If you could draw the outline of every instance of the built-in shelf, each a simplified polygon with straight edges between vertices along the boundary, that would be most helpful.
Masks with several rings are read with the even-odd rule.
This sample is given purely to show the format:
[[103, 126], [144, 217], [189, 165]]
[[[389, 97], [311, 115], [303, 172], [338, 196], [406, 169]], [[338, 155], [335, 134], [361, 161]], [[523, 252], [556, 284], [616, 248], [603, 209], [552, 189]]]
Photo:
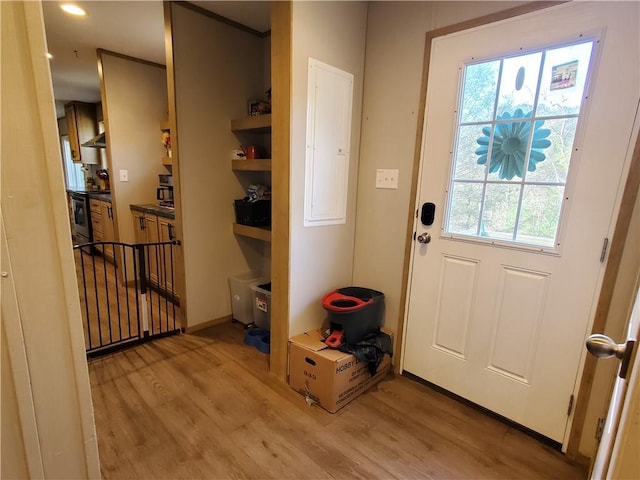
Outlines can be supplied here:
[[165, 131], [169, 131], [170, 129], [170, 127], [169, 120], [165, 120], [161, 122], [160, 125], [161, 130]]
[[269, 227], [256, 227], [234, 223], [233, 226], [233, 231], [235, 234], [244, 236], [260, 240], [267, 242], [271, 242], [271, 231]]
[[165, 156], [163, 157], [162, 158], [162, 164], [165, 166], [172, 166], [172, 158], [170, 157]]
[[231, 131], [244, 131], [258, 133], [268, 133], [271, 128], [271, 113], [266, 115], [250, 116], [239, 119], [231, 120]]
[[271, 171], [271, 159], [243, 159], [239, 160], [232, 160], [232, 169], [236, 171]]

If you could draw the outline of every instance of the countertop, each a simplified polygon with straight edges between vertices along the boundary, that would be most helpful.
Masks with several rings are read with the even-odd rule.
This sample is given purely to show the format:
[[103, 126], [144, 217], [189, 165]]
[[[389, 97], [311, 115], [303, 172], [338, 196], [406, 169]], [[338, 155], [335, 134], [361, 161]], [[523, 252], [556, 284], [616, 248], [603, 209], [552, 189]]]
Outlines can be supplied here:
[[68, 189], [66, 190], [68, 193], [85, 195], [89, 197], [108, 202], [111, 202], [111, 194], [109, 190], [97, 190], [83, 189], [80, 188], [76, 189]]
[[130, 209], [152, 214], [171, 219], [175, 219], [175, 209], [173, 208], [164, 207], [153, 204], [131, 204]]

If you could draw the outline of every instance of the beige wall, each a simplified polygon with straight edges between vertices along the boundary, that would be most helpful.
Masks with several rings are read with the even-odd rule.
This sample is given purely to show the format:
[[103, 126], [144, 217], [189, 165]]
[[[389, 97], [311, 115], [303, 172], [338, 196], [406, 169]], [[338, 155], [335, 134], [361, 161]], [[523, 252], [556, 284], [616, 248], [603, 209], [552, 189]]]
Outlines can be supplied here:
[[[103, 52], [101, 56], [103, 81], [102, 102], [106, 118], [106, 126], [110, 163], [110, 182], [113, 200], [115, 205], [118, 239], [123, 242], [134, 243], [135, 239], [132, 216], [129, 208], [130, 204], [156, 203], [156, 190], [158, 183], [158, 174], [167, 172], [161, 162], [164, 151], [161, 141], [160, 123], [168, 118], [166, 73], [166, 69]], [[119, 170], [128, 170], [128, 182], [120, 182]]]
[[255, 180], [253, 174], [235, 173], [231, 170], [231, 150], [237, 148], [241, 141], [230, 129], [230, 120], [247, 116], [247, 100], [264, 96], [263, 79], [263, 39], [178, 5], [172, 4], [172, 15], [181, 202], [188, 323], [189, 328], [231, 314], [228, 277], [250, 270], [263, 271], [264, 250], [270, 246], [257, 240], [236, 236], [232, 232], [234, 217], [233, 200], [244, 197], [246, 187]]
[[[290, 299], [290, 335], [295, 335], [309, 329], [318, 327], [325, 316], [320, 302], [322, 295], [335, 288], [351, 285], [352, 275], [355, 220], [355, 206], [364, 70], [364, 58], [367, 6], [366, 2], [294, 2], [293, 7], [292, 103], [291, 138], [291, 182], [290, 202], [291, 206]], [[353, 74], [354, 80], [347, 214], [346, 224], [316, 227], [303, 227], [305, 169], [308, 60], [309, 56]]]
[[1, 149], [2, 213], [0, 226], [2, 303], [2, 357], [2, 444], [0, 459], [2, 478], [96, 478], [100, 476], [97, 446], [85, 352], [79, 300], [69, 227], [58, 134], [40, 2], [0, 2], [0, 31]]
[[[385, 292], [386, 311], [385, 326], [396, 331], [399, 322], [400, 300], [405, 250], [408, 212], [413, 200], [410, 193], [423, 65], [425, 34], [431, 30], [515, 6], [517, 2], [370, 2], [368, 23], [362, 133], [358, 189], [354, 276], [354, 282]], [[375, 189], [376, 169], [389, 168], [399, 170], [399, 188], [395, 190]]]

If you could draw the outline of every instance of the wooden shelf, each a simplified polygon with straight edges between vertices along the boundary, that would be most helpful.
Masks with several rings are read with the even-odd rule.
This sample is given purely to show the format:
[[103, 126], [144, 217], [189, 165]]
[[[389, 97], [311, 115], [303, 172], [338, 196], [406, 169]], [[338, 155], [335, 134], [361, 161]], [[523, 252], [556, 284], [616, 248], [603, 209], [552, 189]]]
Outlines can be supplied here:
[[170, 124], [168, 119], [163, 121], [160, 124], [160, 129], [164, 131], [170, 131]]
[[163, 157], [162, 158], [162, 164], [165, 166], [172, 166], [172, 158], [170, 157], [165, 157], [167, 156]]
[[266, 133], [270, 131], [271, 127], [271, 113], [266, 115], [252, 116], [234, 120], [231, 120], [231, 131], [244, 131], [258, 133]]
[[267, 242], [271, 242], [271, 231], [269, 227], [256, 227], [238, 224], [234, 222], [233, 226], [233, 230], [234, 234], [248, 237], [260, 240]]
[[232, 170], [239, 171], [271, 171], [271, 159], [242, 159], [238, 160], [232, 160]]

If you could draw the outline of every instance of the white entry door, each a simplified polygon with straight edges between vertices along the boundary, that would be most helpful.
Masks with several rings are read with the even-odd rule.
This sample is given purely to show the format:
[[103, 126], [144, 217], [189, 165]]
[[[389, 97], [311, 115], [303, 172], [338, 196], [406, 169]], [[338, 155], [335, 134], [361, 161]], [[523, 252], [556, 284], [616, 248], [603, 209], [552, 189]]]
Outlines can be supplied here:
[[562, 443], [568, 424], [570, 398], [576, 387], [584, 341], [593, 317], [604, 265], [601, 259], [604, 239], [611, 234], [630, 157], [630, 140], [638, 134], [634, 122], [639, 99], [640, 59], [638, 36], [639, 5], [635, 2], [573, 2], [512, 19], [434, 39], [431, 52], [417, 205], [434, 204], [436, 213], [431, 224], [429, 206], [417, 215], [412, 259], [402, 369]]

